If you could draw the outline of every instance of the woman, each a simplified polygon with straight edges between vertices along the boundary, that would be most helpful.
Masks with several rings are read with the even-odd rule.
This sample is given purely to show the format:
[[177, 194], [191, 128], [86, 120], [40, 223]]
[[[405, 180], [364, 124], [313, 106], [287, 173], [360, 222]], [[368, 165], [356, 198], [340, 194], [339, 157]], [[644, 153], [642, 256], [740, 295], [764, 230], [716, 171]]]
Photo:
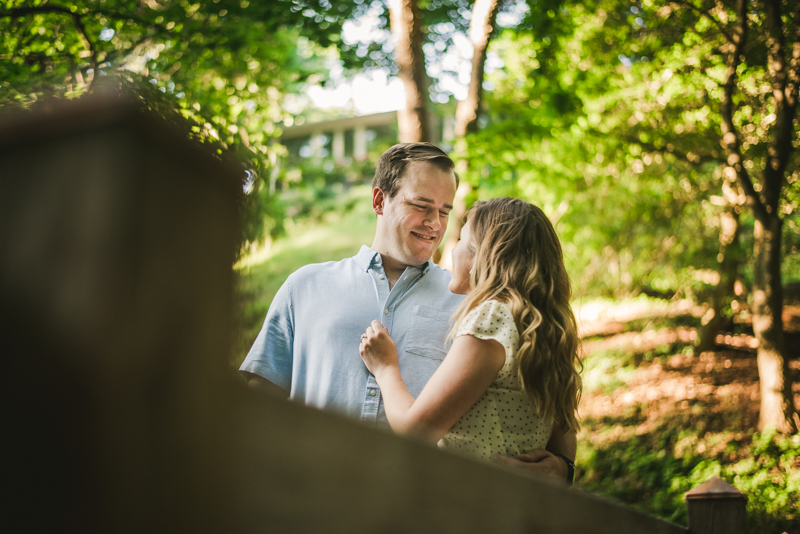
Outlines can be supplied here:
[[396, 347], [385, 328], [375, 320], [362, 337], [360, 355], [380, 386], [387, 418], [394, 432], [415, 434], [432, 441], [439, 441], [439, 447], [488, 459], [496, 455], [515, 457], [528, 450], [545, 447], [554, 426], [564, 432], [578, 430], [576, 411], [581, 389], [576, 322], [569, 304], [570, 288], [559, 240], [551, 223], [539, 208], [519, 199], [502, 198], [476, 203], [461, 231], [461, 238], [453, 253], [453, 276], [449, 287], [452, 292], [468, 295], [455, 314], [452, 345], [444, 361], [415, 400], [400, 377]]

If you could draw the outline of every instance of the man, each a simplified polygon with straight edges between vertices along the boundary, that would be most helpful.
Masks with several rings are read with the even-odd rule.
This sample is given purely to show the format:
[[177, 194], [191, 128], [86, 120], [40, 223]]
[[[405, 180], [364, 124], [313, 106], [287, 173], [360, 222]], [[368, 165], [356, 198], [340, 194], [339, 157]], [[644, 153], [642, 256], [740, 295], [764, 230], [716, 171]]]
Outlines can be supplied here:
[[[449, 319], [464, 297], [448, 291], [450, 274], [431, 262], [430, 258], [443, 238], [458, 183], [452, 160], [441, 150], [427, 143], [396, 144], [380, 157], [374, 178], [372, 204], [377, 217], [376, 234], [371, 248], [364, 245], [356, 256], [341, 261], [305, 266], [291, 275], [275, 296], [262, 329], [240, 369], [246, 375], [251, 386], [285, 397], [319, 408], [343, 413], [375, 426], [388, 428], [378, 384], [362, 363], [358, 350], [361, 335], [372, 320], [379, 320], [390, 332], [397, 346], [402, 377], [413, 396], [417, 396], [446, 354]], [[575, 453], [575, 436], [555, 433], [547, 447], [553, 452], [537, 450], [518, 459], [500, 458], [500, 462], [566, 479]]]

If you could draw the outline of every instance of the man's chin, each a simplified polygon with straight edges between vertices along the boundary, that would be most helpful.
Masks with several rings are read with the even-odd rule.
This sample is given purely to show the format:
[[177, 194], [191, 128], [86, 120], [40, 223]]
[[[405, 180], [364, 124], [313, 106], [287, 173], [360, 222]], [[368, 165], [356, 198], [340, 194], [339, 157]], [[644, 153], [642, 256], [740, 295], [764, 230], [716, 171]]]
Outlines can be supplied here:
[[418, 246], [408, 247], [403, 251], [404, 253], [403, 263], [407, 265], [420, 265], [428, 262], [441, 241], [436, 241], [428, 245], [422, 244], [418, 244]]
[[406, 259], [406, 265], [421, 265], [428, 262], [431, 258], [432, 252], [430, 253], [424, 253], [409, 255]]

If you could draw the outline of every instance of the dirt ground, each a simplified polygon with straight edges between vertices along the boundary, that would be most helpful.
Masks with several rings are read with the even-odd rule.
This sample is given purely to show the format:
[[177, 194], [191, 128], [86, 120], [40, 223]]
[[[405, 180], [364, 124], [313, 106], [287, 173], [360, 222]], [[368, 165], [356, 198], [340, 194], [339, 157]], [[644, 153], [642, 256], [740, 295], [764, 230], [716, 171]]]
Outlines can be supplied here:
[[[760, 397], [756, 356], [758, 343], [748, 323], [740, 323], [737, 328], [745, 333], [720, 332], [715, 350], [696, 354], [681, 350], [650, 362], [636, 357], [666, 346], [674, 349], [691, 345], [696, 336], [695, 328], [688, 326], [657, 326], [657, 320], [650, 323], [653, 327], [638, 331], [626, 331], [631, 324], [649, 319], [670, 319], [702, 312], [689, 303], [680, 302], [659, 310], [631, 307], [608, 308], [604, 310], [578, 311], [584, 354], [611, 349], [625, 350], [633, 352], [636, 370], [625, 386], [610, 393], [585, 391], [581, 403], [581, 416], [593, 419], [616, 415], [632, 405], [646, 406], [646, 420], [638, 431], [647, 432], [655, 421], [676, 410], [688, 410], [690, 401], [699, 400], [714, 414], [718, 415], [714, 427], [731, 429], [730, 423], [744, 431], [757, 425]], [[800, 411], [800, 304], [784, 307], [783, 319], [787, 354], [790, 358], [796, 408]]]
[[[602, 387], [592, 387], [591, 377], [584, 373], [585, 386], [580, 407], [580, 415], [586, 424], [578, 439], [598, 449], [608, 448], [612, 441], [631, 438], [633, 434], [658, 440], [658, 435], [664, 428], [689, 427], [703, 430], [694, 435], [686, 445], [696, 453], [714, 455], [728, 447], [729, 440], [717, 439], [720, 433], [730, 436], [730, 440], [741, 440], [758, 426], [760, 396], [756, 356], [758, 343], [746, 318], [718, 335], [716, 350], [695, 354], [692, 348], [697, 329], [685, 324], [697, 324], [704, 311], [689, 302], [683, 301], [653, 307], [651, 303], [637, 303], [603, 307], [592, 304], [577, 311], [585, 361], [589, 364], [592, 354], [624, 354], [617, 367], [606, 372], [622, 374], [623, 379]], [[800, 411], [800, 305], [785, 306], [783, 317], [796, 408]], [[747, 452], [743, 449], [727, 453], [730, 463], [740, 459]], [[631, 371], [623, 375], [618, 368], [624, 365]]]
[[[740, 313], [717, 335], [715, 350], [699, 353], [694, 350], [695, 330], [706, 310], [688, 301], [667, 302], [650, 299], [634, 299], [622, 302], [594, 302], [575, 308], [582, 340], [584, 389], [579, 410], [583, 425], [579, 435], [577, 485], [638, 507], [651, 514], [686, 525], [685, 491], [714, 475], [705, 466], [735, 466], [756, 465], [765, 458], [754, 458], [752, 445], [758, 421], [760, 398], [757, 361], [757, 343], [748, 314]], [[780, 497], [770, 500], [771, 489], [753, 485], [757, 477], [743, 481], [749, 504], [750, 530], [762, 534], [800, 534], [800, 524], [796, 526], [797, 504], [779, 504]], [[783, 310], [784, 331], [796, 409], [800, 410], [800, 305], [790, 305]], [[800, 468], [800, 456], [781, 466], [766, 468], [776, 488], [789, 486], [779, 484], [782, 471], [791, 479]], [[735, 475], [729, 469], [727, 476], [730, 482]]]

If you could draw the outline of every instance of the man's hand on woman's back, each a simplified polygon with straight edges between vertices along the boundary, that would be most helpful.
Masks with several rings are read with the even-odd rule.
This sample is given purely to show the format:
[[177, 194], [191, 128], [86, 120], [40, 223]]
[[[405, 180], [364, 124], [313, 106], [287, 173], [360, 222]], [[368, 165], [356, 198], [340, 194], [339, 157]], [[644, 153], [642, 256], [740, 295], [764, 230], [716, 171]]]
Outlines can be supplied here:
[[497, 455], [494, 459], [499, 464], [505, 465], [529, 474], [549, 476], [558, 481], [571, 484], [570, 467], [561, 455], [574, 461], [577, 449], [577, 436], [575, 432], [566, 432], [554, 428], [545, 449], [537, 449], [524, 452], [517, 458], [511, 458]]
[[544, 475], [560, 482], [566, 483], [569, 469], [565, 461], [559, 457], [545, 449], [535, 449], [522, 454], [517, 458], [513, 458], [502, 456], [495, 456], [493, 460], [502, 465], [508, 466], [526, 473], [537, 475]]

